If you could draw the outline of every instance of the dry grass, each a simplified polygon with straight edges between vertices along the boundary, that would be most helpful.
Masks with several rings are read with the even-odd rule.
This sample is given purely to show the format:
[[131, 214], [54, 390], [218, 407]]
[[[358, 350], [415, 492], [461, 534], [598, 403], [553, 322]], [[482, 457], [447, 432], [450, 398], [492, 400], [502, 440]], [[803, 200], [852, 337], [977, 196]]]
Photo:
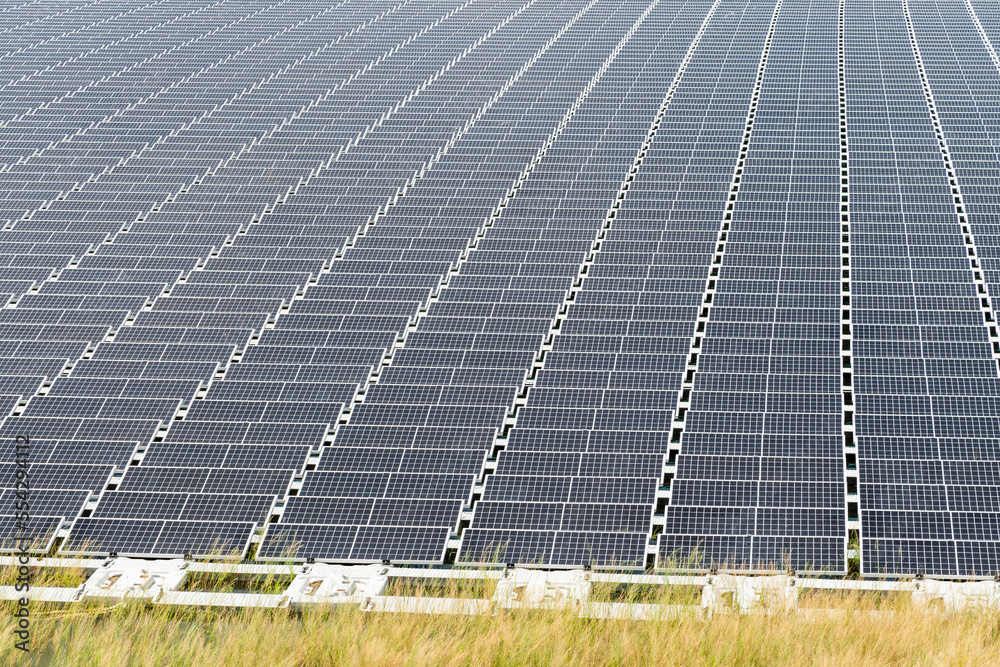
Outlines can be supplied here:
[[[56, 587], [71, 588], [76, 587], [85, 582], [89, 575], [88, 571], [82, 568], [68, 567], [52, 567], [42, 568], [35, 566], [30, 566], [29, 580], [32, 586], [39, 587]], [[18, 565], [5, 565], [0, 567], [0, 585], [10, 586], [15, 584], [18, 577]]]
[[[137, 600], [110, 609], [105, 606], [31, 606], [32, 653], [26, 656], [14, 650], [13, 624], [8, 622], [0, 640], [0, 664], [76, 665], [191, 665], [302, 666], [325, 665], [625, 665], [678, 664], [744, 665], [1000, 665], [1000, 612], [949, 613], [912, 607], [906, 595], [889, 597], [853, 593], [803, 601], [803, 607], [837, 607], [838, 614], [720, 614], [708, 622], [693, 615], [654, 621], [587, 620], [570, 611], [506, 611], [484, 616], [438, 616], [363, 612], [356, 608], [289, 610], [156, 607]], [[609, 587], [594, 590], [594, 597], [609, 600], [633, 599], [646, 603], [662, 603], [650, 589], [623, 590]], [[444, 593], [488, 597], [490, 587], [467, 586]], [[419, 585], [397, 585], [396, 594], [420, 595]], [[442, 590], [427, 589], [427, 596], [440, 597]], [[668, 603], [696, 601], [674, 596]], [[8, 604], [0, 613], [9, 615], [14, 607]], [[222, 589], [234, 582], [219, 582]]]

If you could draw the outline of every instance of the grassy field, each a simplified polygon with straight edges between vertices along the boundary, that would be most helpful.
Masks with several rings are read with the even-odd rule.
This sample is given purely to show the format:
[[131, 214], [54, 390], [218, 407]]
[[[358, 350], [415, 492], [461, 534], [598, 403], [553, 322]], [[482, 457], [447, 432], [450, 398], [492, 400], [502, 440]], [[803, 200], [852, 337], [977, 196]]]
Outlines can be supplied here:
[[[1000, 665], [1000, 612], [945, 613], [935, 608], [913, 608], [907, 595], [881, 596], [854, 593], [836, 597], [802, 595], [799, 613], [751, 614], [722, 613], [707, 622], [694, 614], [653, 621], [589, 620], [571, 611], [506, 611], [478, 616], [442, 616], [361, 612], [357, 607], [293, 610], [186, 608], [150, 605], [136, 599], [117, 606], [31, 606], [31, 654], [14, 650], [13, 621], [7, 620], [0, 649], [0, 665], [207, 665], [211, 666], [412, 665], [640, 665], [663, 664], [754, 665]], [[685, 599], [650, 599], [650, 590], [596, 589], [591, 597], [609, 600], [636, 599], [664, 604], [695, 603], [692, 591], [681, 592]], [[425, 591], [412, 587], [397, 588], [393, 594], [477, 597], [489, 598], [491, 587], [476, 585], [461, 589]], [[2, 612], [9, 620], [14, 607], [8, 603]], [[835, 614], [811, 612], [818, 608], [837, 609]], [[216, 586], [222, 590], [232, 583], [220, 580]], [[267, 588], [267, 581], [255, 583], [255, 589]]]

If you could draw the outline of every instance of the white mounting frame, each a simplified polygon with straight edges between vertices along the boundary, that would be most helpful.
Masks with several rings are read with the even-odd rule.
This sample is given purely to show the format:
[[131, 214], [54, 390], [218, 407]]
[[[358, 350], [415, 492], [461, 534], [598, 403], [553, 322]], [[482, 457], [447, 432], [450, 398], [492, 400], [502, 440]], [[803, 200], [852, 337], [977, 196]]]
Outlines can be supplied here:
[[[889, 581], [772, 575], [713, 573], [706, 575], [631, 574], [582, 570], [416, 568], [375, 565], [213, 563], [181, 560], [31, 558], [31, 567], [78, 568], [90, 573], [86, 582], [75, 588], [34, 588], [21, 593], [12, 586], [0, 586], [0, 599], [15, 600], [23, 597], [40, 602], [75, 604], [83, 601], [141, 599], [157, 604], [224, 607], [305, 608], [316, 605], [357, 605], [362, 611], [467, 615], [494, 614], [513, 609], [566, 609], [585, 617], [647, 619], [692, 615], [709, 620], [718, 613], [827, 613], [832, 610], [799, 609], [798, 602], [801, 589], [818, 589], [908, 593], [915, 604], [926, 607], [937, 603], [947, 612], [986, 608], [1000, 609], [1000, 578], [959, 581], [925, 578]], [[590, 601], [593, 583], [641, 586], [672, 586], [701, 588], [700, 605], [667, 605]], [[430, 580], [440, 584], [456, 579], [498, 580], [491, 599], [385, 596], [390, 579]], [[253, 576], [291, 576], [291, 584], [279, 594], [201, 592], [180, 590], [193, 572]], [[0, 557], [0, 565], [17, 565], [15, 557]]]

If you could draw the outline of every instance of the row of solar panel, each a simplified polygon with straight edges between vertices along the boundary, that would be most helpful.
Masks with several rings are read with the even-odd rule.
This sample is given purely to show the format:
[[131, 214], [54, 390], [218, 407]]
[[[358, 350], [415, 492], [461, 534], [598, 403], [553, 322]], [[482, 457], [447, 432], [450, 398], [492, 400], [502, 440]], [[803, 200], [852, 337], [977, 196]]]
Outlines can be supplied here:
[[[395, 326], [394, 327], [394, 328], [398, 326], [399, 320], [395, 320], [387, 319], [383, 321], [385, 321], [390, 324]], [[202, 252], [201, 249], [197, 249], [197, 252], [191, 254], [193, 255], [197, 255], [197, 254]], [[332, 241], [336, 244], [336, 238]], [[371, 321], [369, 321], [369, 323], [374, 323]], [[342, 238], [340, 241], [342, 242]], [[208, 268], [210, 267], [205, 267]]]
[[[19, 312], [12, 322], [106, 322], [113, 327], [127, 318], [135, 321], [114, 331], [114, 343], [102, 342], [108, 329], [94, 329], [87, 341], [87, 359], [38, 357], [50, 381], [70, 365], [73, 371], [47, 388], [50, 396], [104, 395], [84, 377], [107, 378], [108, 396], [147, 396], [143, 391], [183, 391], [183, 420], [167, 430], [166, 442], [232, 442], [245, 437], [214, 426], [228, 414], [240, 415], [240, 421], [263, 422], [265, 415], [296, 415], [291, 421], [322, 419], [317, 430], [289, 430], [286, 440], [320, 446], [338, 410], [315, 403], [300, 410], [278, 403], [241, 412], [229, 403], [202, 410], [200, 406], [223, 398], [313, 392], [308, 383], [323, 379], [327, 384], [315, 393], [348, 404], [350, 426], [342, 426], [320, 459], [321, 470], [331, 453], [361, 441], [367, 446], [397, 443], [410, 448], [420, 439], [444, 446], [439, 471], [459, 466], [459, 452], [479, 452], [479, 458], [505, 444], [478, 507], [515, 499], [492, 500], [493, 480], [513, 479], [506, 462], [522, 443], [560, 452], [579, 439], [573, 433], [596, 427], [586, 447], [603, 440], [617, 450], [605, 465], [624, 465], [642, 451], [658, 453], [642, 479], [658, 486], [668, 472], [674, 477], [659, 552], [662, 561], [694, 547], [717, 561], [764, 563], [790, 558], [798, 566], [843, 568], [845, 553], [844, 512], [808, 515], [801, 523], [789, 522], [780, 540], [718, 536], [673, 518], [685, 505], [686, 481], [716, 480], [730, 470], [727, 463], [690, 475], [691, 453], [709, 451], [720, 454], [776, 452], [793, 457], [783, 464], [790, 471], [821, 453], [826, 464], [841, 466], [844, 455], [841, 408], [825, 397], [842, 394], [843, 344], [852, 355], [860, 468], [881, 461], [864, 454], [902, 445], [882, 444], [869, 433], [898, 435], [901, 428], [912, 436], [993, 435], [982, 409], [963, 400], [954, 409], [979, 418], [965, 422], [943, 419], [937, 411], [931, 420], [891, 419], [885, 405], [869, 401], [865, 391], [953, 396], [960, 385], [963, 392], [994, 394], [995, 385], [969, 382], [997, 378], [981, 307], [982, 292], [967, 260], [970, 244], [990, 256], [976, 227], [962, 230], [924, 95], [899, 6], [884, 9], [850, 1], [845, 15], [846, 73], [846, 123], [839, 126], [850, 147], [850, 217], [854, 238], [841, 229], [843, 206], [836, 168], [843, 159], [837, 137], [837, 7], [806, 14], [806, 3], [784, 2], [774, 22], [765, 68], [759, 58], [776, 9], [772, 2], [722, 2], [708, 20], [699, 45], [688, 54], [690, 43], [710, 10], [709, 3], [670, 8], [626, 2], [615, 15], [605, 2], [588, 9], [580, 3], [484, 11], [469, 22], [439, 23], [469, 27], [466, 33], [421, 32], [410, 55], [422, 52], [426, 69], [399, 69], [403, 58], [381, 60], [393, 83], [385, 84], [373, 65], [368, 85], [359, 77], [311, 105], [270, 106], [276, 121], [232, 131], [261, 140], [252, 146], [215, 135], [202, 143], [193, 124], [183, 154], [166, 142], [133, 157], [134, 147], [97, 154], [101, 142], [99, 127], [93, 132], [94, 142], [73, 140], [70, 154], [57, 146], [7, 173], [38, 174], [78, 155], [99, 169], [118, 164], [92, 186], [107, 180], [134, 188], [134, 200], [97, 193], [72, 203], [88, 186], [41, 211], [35, 204], [9, 210], [30, 213], [29, 219], [12, 223], [14, 235], [18, 229], [98, 229], [115, 234], [113, 243], [100, 245], [94, 254], [74, 257], [65, 243], [91, 243], [95, 240], [48, 237], [31, 248], [32, 262], [59, 270], [72, 260], [78, 268], [63, 269], [54, 285], [73, 285], [71, 295], [89, 294], [70, 274], [99, 270], [109, 271], [91, 284], [110, 299], [106, 285], [139, 268], [176, 266], [185, 273], [179, 284], [175, 274], [147, 287], [130, 287], [140, 296], [121, 307], [84, 317], [60, 305], [92, 306], [94, 299], [29, 296], [11, 290]], [[557, 562], [642, 563], [648, 550], [649, 524], [627, 528], [624, 535], [578, 527], [579, 533], [537, 533], [526, 510], [508, 513], [513, 523], [493, 525], [477, 510], [463, 535], [462, 558], [535, 561], [552, 557]], [[279, 527], [289, 523], [313, 557], [356, 559], [378, 547], [382, 558], [439, 560], [449, 531], [379, 533], [363, 539], [347, 528], [338, 533], [304, 528], [296, 519], [284, 519], [270, 528], [261, 554], [287, 556], [289, 534]], [[146, 426], [65, 420], [40, 421], [48, 408], [33, 400], [7, 422], [12, 429], [65, 429], [112, 428], [125, 435]], [[889, 513], [885, 522], [862, 520], [865, 570], [892, 569], [887, 549], [874, 549], [880, 538], [912, 537], [892, 530], [891, 521], [908, 519]], [[310, 137], [309, 151], [285, 160], [301, 126], [337, 123], [348, 99], [359, 100], [355, 124], [337, 136]], [[905, 80], [910, 91], [890, 117], [867, 64], [873, 56], [894, 67], [893, 82]], [[296, 234], [311, 241], [300, 247], [282, 231], [252, 221], [289, 216], [320, 223], [335, 216], [346, 224], [312, 233], [306, 224]], [[806, 169], [823, 169], [833, 187], [819, 188], [811, 180], [774, 180], [775, 160], [788, 158]], [[581, 388], [592, 387], [634, 387], [634, 393], [620, 396], [608, 391], [598, 412], [583, 409], [584, 394], [546, 393], [546, 387]], [[460, 93], [465, 106], [438, 107], [481, 71], [484, 53], [495, 58], [489, 85], [473, 93], [485, 105], [478, 108], [468, 87]], [[670, 230], [674, 236], [657, 238], [662, 255], [653, 255], [648, 240], [642, 249], [614, 244], [619, 230]], [[155, 546], [159, 528], [121, 523], [121, 540], [142, 552]], [[212, 384], [203, 399], [200, 384], [128, 385], [126, 378], [153, 377], [194, 377]], [[206, 167], [187, 171], [179, 182], [174, 174], [157, 175], [172, 158], [201, 155]], [[927, 296], [889, 299], [898, 282], [885, 282], [892, 269], [908, 285], [926, 285]], [[358, 176], [326, 178], [335, 169], [314, 171], [325, 165], [343, 167], [349, 175], [385, 171], [385, 185], [347, 181]], [[493, 291], [470, 280], [478, 278], [517, 280], [537, 291], [529, 295], [516, 290]], [[80, 533], [107, 539], [106, 551], [114, 550], [115, 525], [91, 520]], [[675, 280], [669, 287], [647, 281], [634, 289], [598, 289], [603, 283], [658, 276]], [[431, 427], [434, 423], [473, 428], [466, 436], [475, 449], [453, 449], [455, 436]], [[465, 502], [481, 469], [470, 463], [468, 474], [449, 491]], [[252, 296], [215, 294], [203, 287], [251, 283], [259, 289]], [[203, 125], [233, 120], [217, 109], [232, 107], [228, 91], [215, 100]], [[184, 219], [206, 220], [204, 230], [160, 232], [156, 226]], [[497, 142], [490, 121], [509, 123], [523, 143]], [[670, 104], [660, 107], [671, 80], [685, 54], [691, 56]], [[766, 404], [753, 397], [714, 397], [709, 391], [750, 392], [773, 385]], [[935, 555], [929, 562], [966, 567], [969, 562], [952, 542], [950, 556]], [[654, 121], [658, 130], [631, 182], [628, 175]], [[772, 276], [773, 284], [749, 295], [740, 277]], [[167, 362], [168, 355], [206, 356], [223, 365]], [[27, 341], [56, 334], [57, 329], [19, 325]], [[630, 187], [611, 224], [606, 224], [606, 214], [623, 183]], [[427, 238], [426, 245], [391, 251], [386, 240]], [[368, 120], [399, 103], [404, 99], [403, 111], [377, 127]], [[824, 130], [789, 134], [786, 124], [808, 117], [811, 129], [822, 123]], [[827, 270], [815, 293], [789, 280], [798, 270], [807, 282]], [[927, 554], [945, 543], [899, 543], [910, 554]], [[897, 221], [897, 228], [876, 230], [866, 239], [863, 220]], [[527, 404], [517, 409], [516, 427], [504, 434], [503, 421], [527, 390]], [[964, 447], [941, 445], [934, 457], [963, 459]], [[923, 128], [919, 142], [892, 133], [900, 125]], [[561, 240], [559, 247], [515, 246], [526, 238]], [[430, 52], [460, 63], [436, 74]], [[543, 91], [556, 80], [564, 87], [557, 107]], [[671, 447], [677, 450], [684, 446], [674, 473], [662, 460]], [[241, 108], [263, 120], [252, 95], [239, 97]], [[494, 344], [459, 332], [509, 333]], [[843, 307], [849, 307], [854, 340], [842, 337]], [[702, 332], [695, 327], [707, 297], [711, 297], [710, 314]], [[223, 167], [211, 166], [240, 146], [250, 148]], [[429, 395], [449, 382], [454, 404]], [[373, 40], [372, 54], [392, 43], [386, 31]], [[767, 414], [743, 417], [734, 409], [742, 403]], [[727, 223], [727, 195], [736, 183], [740, 187]], [[996, 568], [987, 551], [983, 561], [973, 561], [973, 570]], [[207, 346], [215, 333], [231, 337], [232, 344]], [[673, 336], [656, 342], [640, 338], [664, 332], [669, 324]], [[605, 60], [622, 37], [628, 37], [618, 58]], [[138, 450], [155, 462], [156, 441]], [[766, 350], [747, 340], [747, 334], [771, 341]], [[355, 387], [363, 391], [363, 404], [350, 408]], [[311, 494], [313, 473], [307, 471], [301, 493]], [[649, 14], [629, 36], [631, 22], [648, 8]], [[949, 271], [956, 289], [939, 285], [944, 271]], [[341, 150], [368, 129], [368, 135], [346, 154]], [[350, 495], [372, 491], [345, 481]], [[699, 500], [704, 508], [722, 507], [720, 499]], [[147, 115], [157, 107], [142, 102], [133, 108]], [[444, 409], [457, 403], [487, 408], [462, 410]], [[806, 53], [817, 61], [805, 71], [800, 65]], [[602, 329], [611, 340], [582, 338]], [[537, 152], [551, 142], [542, 159], [529, 170]], [[162, 342], [193, 345], [136, 345], [131, 341]], [[967, 8], [949, 20], [970, 22]], [[422, 132], [420, 140], [406, 141], [401, 133]], [[310, 345], [297, 351], [289, 346], [295, 338]], [[418, 14], [411, 25], [427, 25], [427, 15]], [[922, 341], [920, 346], [888, 344], [900, 340]], [[62, 113], [58, 104], [47, 107], [45, 116]], [[158, 404], [149, 408], [163, 417], [168, 406]], [[736, 503], [756, 506], [755, 493]], [[609, 486], [612, 496], [633, 481]], [[317, 280], [333, 288], [325, 293], [311, 284]], [[524, 472], [547, 470], [541, 463], [532, 463]], [[68, 294], [58, 287], [46, 287], [44, 294]], [[673, 427], [683, 427], [683, 441], [675, 441]], [[871, 43], [890, 51], [871, 56]], [[94, 411], [93, 405], [78, 402], [73, 409]], [[931, 19], [914, 10], [914, 24]], [[538, 31], [514, 41], [531, 24]], [[746, 111], [756, 109], [751, 133]], [[144, 459], [135, 469], [157, 470]], [[129, 171], [153, 153], [163, 155]], [[795, 399], [786, 392], [804, 390], [807, 396]], [[609, 75], [591, 79], [607, 63]], [[628, 114], [634, 120], [626, 126], [615, 123]], [[799, 110], [812, 109], [807, 116], [790, 110], [793, 101]], [[442, 37], [450, 47], [428, 47]], [[740, 152], [743, 134], [750, 138], [747, 150]], [[638, 337], [615, 341], [619, 331]], [[318, 367], [317, 353], [333, 363]], [[721, 271], [711, 271], [715, 256], [720, 258]], [[471, 182], [487, 188], [482, 192], [465, 187]], [[246, 170], [255, 170], [254, 182], [247, 184]], [[76, 222], [84, 210], [94, 221]], [[505, 350], [509, 353], [471, 353], [475, 350]], [[515, 196], [507, 201], [505, 193], [517, 184]], [[558, 40], [548, 41], [564, 26], [568, 27]], [[960, 363], [973, 355], [984, 363]], [[907, 556], [901, 561], [907, 568], [917, 561]], [[81, 114], [77, 120], [92, 124], [93, 118]], [[833, 485], [823, 496], [834, 502]], [[431, 387], [416, 397], [413, 387]], [[237, 97], [249, 91], [246, 86], [232, 92]], [[247, 214], [236, 223], [233, 216], [240, 210]], [[750, 99], [758, 82], [760, 99]], [[688, 358], [691, 350], [699, 356], [693, 365]], [[924, 361], [903, 366], [903, 358]], [[82, 170], [80, 175], [92, 178], [97, 172]], [[340, 46], [330, 48], [329, 55], [340, 54]], [[659, 165], [674, 165], [670, 171], [659, 171]], [[572, 174], [591, 175], [569, 182]], [[734, 164], [742, 181], [733, 181]], [[457, 521], [460, 506], [449, 510]], [[149, 313], [146, 298], [156, 298]], [[497, 26], [499, 16], [513, 17]], [[843, 508], [842, 490], [835, 506]], [[478, 359], [471, 368], [462, 360]], [[980, 451], [992, 451], [985, 440]], [[587, 279], [574, 286], [585, 270]], [[219, 313], [223, 305], [234, 313]], [[403, 339], [402, 350], [391, 351]]]
[[[118, 373], [124, 373], [124, 377], [128, 377], [131, 373], [129, 372], [133, 369], [118, 369]], [[193, 397], [190, 395], [186, 396], [187, 400], [189, 400]], [[192, 470], [189, 472], [193, 473], [197, 472], [196, 470]], [[246, 337], [244, 337], [243, 343], [245, 344]], [[288, 487], [287, 486], [287, 479], [284, 486]], [[203, 322], [200, 324], [208, 324]], [[142, 215], [141, 210], [139, 215]], [[155, 457], [150, 460], [155, 460]], [[198, 253], [195, 253], [196, 257]], [[230, 436], [231, 438], [231, 434], [227, 434]], [[187, 256], [191, 256], [190, 254]], [[190, 268], [192, 267], [187, 267]], [[258, 326], [259, 328], [259, 323]], [[325, 406], [328, 407], [330, 406]], [[245, 430], [245, 425], [244, 428]], [[293, 436], [294, 438], [294, 433]]]

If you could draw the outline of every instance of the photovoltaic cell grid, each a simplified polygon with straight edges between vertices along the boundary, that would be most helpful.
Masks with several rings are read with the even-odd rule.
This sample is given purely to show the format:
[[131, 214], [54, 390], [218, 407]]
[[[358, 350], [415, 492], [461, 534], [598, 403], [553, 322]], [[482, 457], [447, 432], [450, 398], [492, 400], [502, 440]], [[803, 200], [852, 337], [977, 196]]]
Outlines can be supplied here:
[[[840, 152], [838, 112], [837, 4], [786, 0], [770, 34], [762, 73], [757, 71], [762, 52], [736, 51], [739, 64], [726, 70], [742, 75], [731, 85], [742, 85], [733, 120], [727, 125], [728, 145], [735, 147], [749, 127], [749, 139], [735, 167], [717, 175], [718, 193], [736, 192], [732, 211], [708, 221], [709, 234], [703, 252], [713, 257], [703, 330], [695, 334], [696, 370], [684, 417], [685, 425], [660, 547], [662, 556], [683, 564], [693, 559], [732, 566], [747, 562], [753, 569], [843, 569], [846, 541], [840, 359]], [[759, 44], [772, 17], [768, 10], [751, 16]], [[780, 22], [785, 11], [801, 19]], [[705, 119], [705, 125], [721, 125], [720, 119]], [[759, 92], [751, 90], [759, 75]]]
[[[27, 536], [38, 553], [243, 557], [391, 562], [842, 571], [857, 548], [863, 574], [988, 575], [1000, 571], [1000, 384], [994, 300], [1000, 289], [1000, 114], [1000, 9], [982, 0], [470, 0], [207, 3], [27, 3], [4, 10], [0, 29], [0, 438], [2, 547]], [[18, 533], [14, 441], [30, 435], [31, 522]]]

